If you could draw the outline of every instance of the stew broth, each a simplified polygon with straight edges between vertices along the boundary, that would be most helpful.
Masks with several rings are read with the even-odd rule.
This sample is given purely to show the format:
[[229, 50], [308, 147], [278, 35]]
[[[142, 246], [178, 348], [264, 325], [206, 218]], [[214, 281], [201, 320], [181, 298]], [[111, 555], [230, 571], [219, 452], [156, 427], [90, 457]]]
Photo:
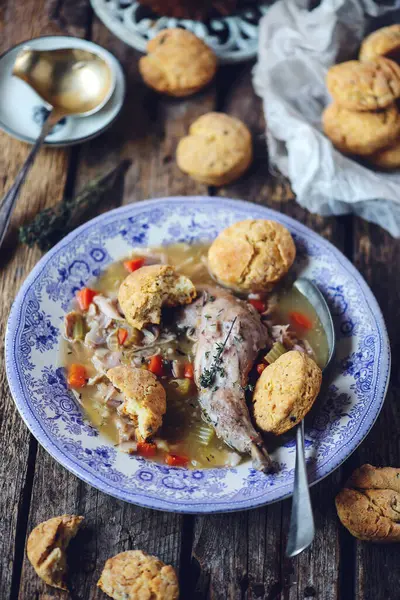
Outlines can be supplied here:
[[[238, 455], [222, 441], [218, 439], [213, 431], [203, 420], [201, 409], [197, 399], [197, 388], [192, 380], [172, 380], [169, 376], [160, 379], [166, 391], [167, 399], [167, 410], [162, 427], [156, 436], [157, 446], [167, 452], [188, 456], [191, 468], [197, 468], [235, 465], [238, 461]], [[274, 315], [274, 322], [283, 324], [290, 323], [292, 328], [300, 338], [308, 341], [314, 351], [316, 360], [321, 367], [325, 365], [328, 355], [327, 340], [321, 324], [313, 308], [297, 290], [291, 288], [280, 293]], [[181, 273], [189, 277], [195, 285], [214, 283], [208, 272], [206, 260], [208, 245], [200, 244], [191, 245], [177, 244], [166, 247], [150, 249], [152, 255], [159, 254], [162, 262], [173, 265]], [[79, 390], [80, 402], [90, 422], [116, 445], [119, 443], [118, 430], [118, 419], [96, 397], [94, 385], [88, 385]], [[65, 341], [62, 345], [60, 359], [61, 366], [68, 366], [77, 362], [85, 366], [89, 377], [96, 376], [96, 371], [91, 361], [93, 353], [91, 349], [80, 343], [72, 343]], [[120, 285], [128, 274], [121, 261], [109, 266], [93, 285], [96, 290], [110, 297], [116, 297]], [[160, 348], [163, 357], [173, 360], [184, 355], [193, 362], [193, 343], [185, 336], [178, 336]], [[313, 326], [307, 330], [290, 320], [292, 311], [302, 312], [310, 321]], [[154, 459], [162, 461], [165, 455], [159, 453]], [[121, 362], [131, 364], [125, 356]], [[137, 252], [143, 254], [143, 248]]]

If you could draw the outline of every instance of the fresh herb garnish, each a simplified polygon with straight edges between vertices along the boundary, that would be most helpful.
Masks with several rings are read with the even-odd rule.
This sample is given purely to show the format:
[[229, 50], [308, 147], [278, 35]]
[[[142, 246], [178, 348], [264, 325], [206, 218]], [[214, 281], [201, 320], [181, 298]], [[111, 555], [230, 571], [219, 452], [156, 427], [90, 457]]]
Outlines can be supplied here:
[[226, 373], [223, 367], [221, 366], [222, 362], [222, 354], [225, 348], [232, 331], [237, 318], [236, 316], [231, 324], [230, 328], [224, 342], [216, 344], [216, 349], [217, 351], [213, 358], [213, 363], [209, 369], [205, 369], [200, 377], [200, 383], [201, 387], [206, 388], [210, 388], [213, 384], [215, 380], [217, 372], [223, 377], [224, 377]]
[[216, 299], [216, 297], [212, 295], [210, 296], [209, 297], [209, 302], [214, 302]]
[[208, 319], [206, 320], [211, 319], [211, 315], [206, 314], [208, 315], [204, 315], [205, 319]]
[[39, 212], [31, 222], [19, 228], [19, 240], [30, 247], [37, 245], [43, 252], [48, 250], [70, 231], [86, 220], [89, 216], [93, 217], [93, 210], [98, 208], [105, 199], [110, 200], [110, 194], [115, 195], [115, 190], [130, 165], [130, 161], [122, 161], [118, 166], [108, 173], [89, 182], [75, 198], [67, 198], [53, 207], [47, 208]]

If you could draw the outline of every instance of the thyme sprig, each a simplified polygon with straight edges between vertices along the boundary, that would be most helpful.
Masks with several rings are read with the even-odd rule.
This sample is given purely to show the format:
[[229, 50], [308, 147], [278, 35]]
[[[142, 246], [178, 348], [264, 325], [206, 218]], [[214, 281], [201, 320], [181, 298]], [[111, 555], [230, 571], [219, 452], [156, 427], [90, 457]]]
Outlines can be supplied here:
[[200, 383], [201, 387], [206, 388], [211, 388], [218, 372], [223, 378], [225, 375], [225, 370], [222, 366], [222, 354], [225, 348], [232, 331], [237, 318], [236, 316], [231, 324], [230, 328], [225, 339], [222, 343], [217, 343], [216, 348], [217, 352], [213, 357], [213, 363], [209, 369], [205, 369], [200, 377]]
[[19, 239], [22, 243], [32, 247], [36, 244], [42, 251], [46, 251], [54, 245], [70, 231], [95, 214], [104, 200], [110, 201], [110, 197], [115, 196], [116, 187], [123, 178], [131, 162], [124, 160], [109, 172], [89, 182], [76, 197], [66, 199], [52, 207], [44, 209], [37, 214], [32, 221], [19, 228]]

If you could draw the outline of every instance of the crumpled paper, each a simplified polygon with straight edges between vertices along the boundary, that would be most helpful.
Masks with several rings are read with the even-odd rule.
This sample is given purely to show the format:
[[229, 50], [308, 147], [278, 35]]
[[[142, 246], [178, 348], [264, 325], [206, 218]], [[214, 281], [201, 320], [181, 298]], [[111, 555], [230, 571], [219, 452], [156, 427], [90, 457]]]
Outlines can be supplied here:
[[280, 0], [272, 6], [260, 24], [259, 54], [253, 80], [256, 92], [262, 97], [267, 124], [267, 137], [270, 162], [289, 178], [299, 204], [311, 211], [324, 216], [354, 213], [385, 228], [395, 237], [400, 237], [400, 170], [393, 172], [376, 171], [338, 152], [322, 132], [321, 115], [324, 108], [331, 101], [325, 86], [325, 76], [328, 68], [334, 63], [355, 58], [361, 41], [371, 30], [399, 21], [400, 0], [392, 0], [392, 7], [383, 7], [370, 0], [324, 0], [311, 12], [305, 8], [306, 2], [298, 0]]

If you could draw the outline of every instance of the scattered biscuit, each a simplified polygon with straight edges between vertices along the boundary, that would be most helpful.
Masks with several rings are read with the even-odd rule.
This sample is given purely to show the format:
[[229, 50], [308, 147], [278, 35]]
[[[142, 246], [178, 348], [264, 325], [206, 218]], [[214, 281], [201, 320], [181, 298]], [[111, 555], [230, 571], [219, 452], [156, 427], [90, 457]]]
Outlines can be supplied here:
[[400, 114], [395, 104], [383, 110], [372, 112], [361, 112], [351, 111], [342, 107], [338, 103], [333, 103], [324, 110], [322, 118], [324, 132], [330, 139], [336, 148], [346, 154], [358, 154], [362, 156], [368, 156], [394, 143], [400, 134]]
[[139, 440], [144, 441], [155, 434], [162, 425], [162, 418], [166, 411], [166, 393], [164, 388], [153, 373], [147, 370], [128, 366], [118, 366], [107, 370], [107, 376], [115, 387], [124, 395], [125, 399], [119, 410], [120, 414], [130, 417], [136, 426], [136, 433]]
[[177, 600], [179, 596], [179, 588], [176, 573], [172, 566], [166, 565], [158, 559], [141, 551], [135, 550], [121, 553], [107, 560], [99, 581], [98, 585], [102, 591], [115, 600]]
[[359, 57], [361, 61], [368, 61], [378, 57], [379, 56], [384, 56], [400, 63], [400, 24], [395, 24], [377, 30], [365, 38], [361, 46]]
[[400, 469], [388, 467], [380, 468], [365, 464], [354, 472], [346, 484], [336, 497], [336, 506], [339, 518], [352, 535], [361, 540], [377, 542], [400, 542]]
[[334, 65], [328, 71], [326, 79], [327, 87], [335, 103], [348, 110], [361, 111], [373, 111], [385, 108], [393, 104], [400, 95], [400, 66], [386, 58], [380, 57], [369, 62], [361, 62], [354, 60]]
[[246, 125], [239, 120], [223, 113], [212, 112], [203, 115], [192, 124], [189, 131], [189, 135], [180, 140], [177, 150], [177, 163], [179, 168], [197, 181], [210, 185], [218, 186], [226, 185], [239, 178], [248, 168], [252, 161], [252, 141], [251, 134]]
[[194, 34], [186, 30], [178, 28], [174, 29], [162, 30], [147, 45], [148, 54], [139, 60], [139, 70], [146, 84], [158, 92], [178, 97], [191, 95], [206, 86], [214, 77], [217, 67], [217, 61], [215, 53], [201, 40]]
[[385, 169], [395, 169], [400, 168], [400, 139], [395, 144], [387, 148], [385, 148], [367, 157], [367, 160], [372, 164], [380, 168]]
[[173, 266], [166, 265], [153, 265], [142, 267], [129, 275], [121, 284], [118, 295], [119, 304], [128, 323], [140, 330], [148, 324], [159, 324], [161, 320], [161, 310], [163, 306], [170, 307], [191, 303], [196, 295], [196, 290], [190, 279], [178, 273]]
[[208, 263], [210, 272], [217, 281], [223, 285], [241, 291], [250, 291], [255, 292], [268, 291], [281, 279], [285, 276], [293, 263], [296, 255], [296, 248], [290, 233], [283, 225], [274, 221], [261, 220], [247, 220], [235, 223], [221, 232], [211, 245], [208, 254]]
[[253, 398], [255, 422], [262, 431], [280, 435], [289, 430], [300, 422], [310, 410], [320, 390], [322, 379], [322, 371], [314, 361], [304, 352], [294, 350], [285, 353], [263, 371], [256, 384]]
[[70, 541], [77, 533], [84, 516], [66, 515], [55, 517], [41, 523], [34, 528], [28, 537], [27, 546], [27, 555], [38, 576], [44, 580], [48, 585], [65, 590], [68, 589], [66, 583], [67, 569], [66, 550]]

